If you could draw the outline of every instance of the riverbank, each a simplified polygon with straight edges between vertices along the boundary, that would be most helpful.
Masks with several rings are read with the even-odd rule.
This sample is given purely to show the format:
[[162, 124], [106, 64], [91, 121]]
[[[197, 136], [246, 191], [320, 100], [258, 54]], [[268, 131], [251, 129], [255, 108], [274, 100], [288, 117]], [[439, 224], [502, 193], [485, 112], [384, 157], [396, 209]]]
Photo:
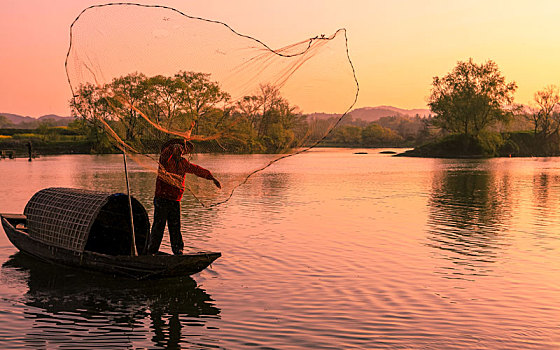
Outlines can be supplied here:
[[[28, 143], [31, 142], [33, 153], [38, 156], [45, 155], [82, 154], [113, 154], [120, 153], [119, 149], [115, 147], [105, 147], [102, 149], [96, 146], [94, 142], [80, 138], [54, 141], [48, 140], [43, 140], [39, 138], [20, 138], [16, 139], [12, 138], [0, 138], [0, 151], [8, 154], [12, 154], [17, 158], [28, 157]], [[411, 148], [391, 145], [386, 145], [375, 147], [365, 147], [361, 145], [321, 144], [314, 147], [317, 148], [354, 148], [358, 149], [403, 148]], [[200, 144], [197, 148], [197, 153], [213, 153]]]
[[17, 140], [10, 140], [8, 141], [0, 139], [0, 151], [7, 154], [13, 154], [14, 158], [29, 157], [29, 152], [28, 145], [31, 141], [32, 153], [35, 155], [51, 155], [74, 154], [91, 154], [94, 145], [89, 141], [83, 140], [46, 141], [34, 139], [30, 140], [23, 139]]
[[505, 157], [541, 157], [560, 156], [560, 141], [557, 136], [544, 139], [531, 132], [513, 132], [511, 133], [487, 133], [476, 136], [458, 135], [449, 135], [430, 143], [415, 148], [396, 155], [403, 157], [442, 158], [473, 159], [482, 158]]

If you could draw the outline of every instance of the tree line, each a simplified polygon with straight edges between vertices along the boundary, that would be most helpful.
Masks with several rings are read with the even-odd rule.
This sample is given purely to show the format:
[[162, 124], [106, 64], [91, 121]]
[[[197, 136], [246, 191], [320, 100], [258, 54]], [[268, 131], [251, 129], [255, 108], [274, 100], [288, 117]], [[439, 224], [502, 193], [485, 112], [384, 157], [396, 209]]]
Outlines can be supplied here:
[[[68, 127], [92, 144], [93, 152], [110, 152], [115, 150], [103, 126], [108, 125], [122, 140], [144, 152], [157, 152], [161, 144], [173, 136], [165, 130], [185, 130], [186, 126], [191, 126], [192, 135], [204, 135], [195, 140], [199, 151], [215, 151], [235, 153], [281, 153], [293, 148], [310, 145], [319, 140], [324, 140], [319, 145], [343, 147], [384, 147], [419, 146], [420, 154], [428, 156], [445, 148], [453, 150], [451, 156], [466, 154], [490, 156], [501, 155], [560, 155], [560, 92], [558, 86], [550, 85], [535, 93], [533, 102], [528, 106], [516, 104], [513, 95], [517, 88], [516, 82], [507, 82], [494, 61], [478, 64], [470, 59], [459, 63], [448, 74], [433, 79], [428, 104], [435, 116], [427, 118], [396, 115], [382, 118], [372, 123], [346, 116], [339, 122], [337, 117], [314, 119], [304, 114], [281, 95], [279, 89], [270, 85], [261, 85], [257, 92], [235, 101], [208, 74], [192, 72], [180, 72], [170, 77], [159, 75], [151, 77], [136, 73], [114, 79], [104, 86], [84, 85], [79, 88], [70, 104], [75, 121]], [[53, 135], [61, 133], [42, 124], [36, 131], [46, 141]], [[6, 118], [0, 119], [2, 125], [8, 125]]]
[[432, 137], [430, 118], [418, 115], [411, 117], [404, 115], [397, 114], [390, 116], [382, 117], [374, 122], [367, 122], [360, 119], [344, 118], [338, 127], [333, 130], [331, 134], [326, 137], [324, 145], [355, 147], [409, 147], [421, 144], [431, 139]]
[[[122, 140], [145, 152], [157, 152], [159, 146], [173, 135], [162, 130], [183, 130], [192, 124], [192, 135], [207, 135], [207, 139], [193, 139], [199, 151], [209, 151], [217, 149], [221, 152], [240, 153], [282, 153], [295, 147], [310, 146], [322, 139], [321, 146], [352, 147], [413, 146], [428, 139], [430, 135], [428, 118], [397, 115], [382, 118], [374, 122], [367, 122], [347, 116], [338, 124], [338, 117], [315, 119], [304, 114], [281, 95], [279, 89], [270, 85], [261, 85], [255, 94], [245, 96], [236, 101], [205, 73], [179, 72], [171, 77], [159, 75], [151, 77], [136, 73], [117, 78], [102, 87], [91, 84], [82, 85], [69, 103], [77, 120], [71, 127], [79, 129], [92, 142], [95, 152], [106, 152], [113, 147], [103, 127], [104, 122], [111, 127]], [[337, 128], [330, 130], [337, 124]]]
[[87, 84], [81, 86], [70, 103], [73, 114], [79, 119], [84, 133], [102, 147], [106, 147], [108, 143], [106, 128], [110, 127], [123, 141], [145, 152], [157, 151], [162, 143], [174, 136], [174, 131], [191, 132], [193, 142], [198, 144], [200, 150], [209, 150], [218, 148], [223, 151], [234, 153], [278, 153], [297, 146], [306, 135], [310, 135], [309, 124], [298, 109], [281, 96], [279, 89], [270, 85], [260, 85], [256, 94], [246, 96], [236, 101], [231, 101], [231, 96], [220, 88], [218, 83], [211, 80], [209, 74], [183, 71], [169, 77], [160, 75], [148, 77], [140, 73], [135, 73], [120, 77], [103, 86]]

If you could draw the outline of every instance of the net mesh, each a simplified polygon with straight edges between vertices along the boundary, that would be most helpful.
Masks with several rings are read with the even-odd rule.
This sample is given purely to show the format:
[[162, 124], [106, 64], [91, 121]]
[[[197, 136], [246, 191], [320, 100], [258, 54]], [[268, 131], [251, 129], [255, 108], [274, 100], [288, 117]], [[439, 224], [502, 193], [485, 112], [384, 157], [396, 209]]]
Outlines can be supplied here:
[[159, 173], [159, 178], [173, 186], [182, 187], [182, 179], [158, 163], [162, 146], [171, 140], [187, 140], [194, 145], [194, 151], [189, 157], [191, 162], [209, 170], [221, 182], [221, 189], [212, 181], [187, 173], [186, 188], [203, 206], [213, 206], [227, 201], [238, 187], [247, 182], [251, 176], [281, 159], [304, 152], [320, 143], [355, 104], [358, 93], [358, 85], [348, 51], [346, 33], [344, 28], [329, 36], [321, 35], [274, 50], [257, 39], [238, 33], [225, 23], [191, 16], [170, 7], [124, 3], [112, 3], [87, 7], [72, 23], [66, 69], [73, 96], [71, 103], [73, 111], [95, 129], [102, 130], [107, 139], [143, 167]]

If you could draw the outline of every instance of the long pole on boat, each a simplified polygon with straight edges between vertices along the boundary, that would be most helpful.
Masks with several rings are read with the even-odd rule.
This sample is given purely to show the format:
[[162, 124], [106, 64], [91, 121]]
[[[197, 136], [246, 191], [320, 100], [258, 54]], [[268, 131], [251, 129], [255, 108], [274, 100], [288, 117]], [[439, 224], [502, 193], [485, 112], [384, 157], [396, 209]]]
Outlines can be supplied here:
[[135, 256], [139, 255], [137, 253], [135, 241], [135, 234], [134, 223], [132, 205], [130, 191], [128, 175], [127, 167], [126, 154], [123, 150], [124, 167], [126, 182], [127, 192], [129, 207], [130, 215], [131, 231], [132, 235], [131, 244], [131, 256]]

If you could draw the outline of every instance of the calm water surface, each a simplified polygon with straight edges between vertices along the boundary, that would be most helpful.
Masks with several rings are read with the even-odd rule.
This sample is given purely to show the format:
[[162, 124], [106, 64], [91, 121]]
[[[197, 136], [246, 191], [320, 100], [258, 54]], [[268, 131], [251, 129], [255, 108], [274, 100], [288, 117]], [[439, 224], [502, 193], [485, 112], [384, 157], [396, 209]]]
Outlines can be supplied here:
[[[0, 238], [0, 348], [95, 348], [354, 349], [394, 348], [419, 349], [560, 349], [560, 158], [465, 160], [446, 160], [395, 158], [368, 149], [369, 154], [353, 154], [356, 150], [318, 150], [279, 162], [244, 185], [227, 204], [208, 211], [187, 197], [182, 203], [182, 224], [186, 245], [198, 249], [222, 251], [223, 256], [202, 273], [186, 278], [146, 281], [125, 280], [39, 263], [18, 253], [1, 231]], [[0, 161], [0, 212], [20, 213], [33, 193], [47, 186], [65, 186], [122, 192], [124, 187], [121, 156], [75, 156], [42, 157], [30, 163], [23, 159]], [[131, 180], [134, 195], [153, 213], [152, 199], [155, 175], [133, 166]], [[218, 174], [220, 164], [227, 164], [226, 156], [206, 156]], [[166, 240], [163, 249], [171, 250]]]

